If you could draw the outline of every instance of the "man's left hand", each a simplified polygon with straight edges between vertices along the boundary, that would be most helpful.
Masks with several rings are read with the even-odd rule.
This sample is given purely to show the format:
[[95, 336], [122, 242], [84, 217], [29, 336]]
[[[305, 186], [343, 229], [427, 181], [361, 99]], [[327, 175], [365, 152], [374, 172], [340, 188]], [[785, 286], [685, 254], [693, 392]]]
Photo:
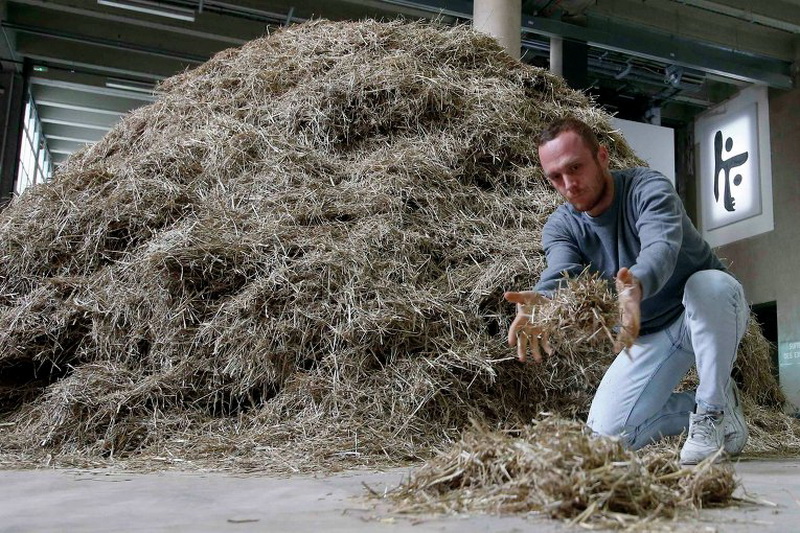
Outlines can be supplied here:
[[641, 308], [642, 293], [641, 284], [628, 268], [623, 267], [618, 272], [616, 278], [616, 286], [621, 317], [621, 327], [615, 343], [615, 350], [618, 352], [631, 347], [639, 334], [641, 321]]

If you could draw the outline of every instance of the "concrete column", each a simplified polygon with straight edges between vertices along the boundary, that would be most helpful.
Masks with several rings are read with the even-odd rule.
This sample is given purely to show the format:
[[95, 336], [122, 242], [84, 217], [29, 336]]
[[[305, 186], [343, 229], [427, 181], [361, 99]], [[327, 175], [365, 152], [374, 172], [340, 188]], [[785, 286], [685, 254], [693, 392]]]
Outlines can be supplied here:
[[519, 59], [521, 55], [521, 0], [473, 0], [473, 24], [475, 29], [495, 37], [512, 57]]
[[550, 72], [559, 76], [563, 76], [563, 38], [559, 37], [550, 37]]

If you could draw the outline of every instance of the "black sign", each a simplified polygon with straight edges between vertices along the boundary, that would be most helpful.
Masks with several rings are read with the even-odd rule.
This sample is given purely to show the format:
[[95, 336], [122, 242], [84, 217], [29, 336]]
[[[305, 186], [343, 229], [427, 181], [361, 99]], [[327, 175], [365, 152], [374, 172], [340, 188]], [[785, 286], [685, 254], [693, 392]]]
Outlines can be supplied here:
[[[714, 139], [715, 165], [714, 176], [714, 196], [717, 203], [719, 202], [719, 179], [720, 171], [724, 171], [724, 189], [723, 204], [725, 209], [730, 212], [735, 211], [735, 200], [731, 192], [730, 177], [730, 173], [733, 168], [743, 165], [748, 159], [748, 152], [744, 152], [740, 154], [723, 159], [723, 135], [721, 130], [717, 130]], [[729, 136], [725, 141], [725, 153], [731, 152], [733, 145], [733, 139]], [[742, 174], [736, 174], [733, 179], [733, 185], [737, 186], [741, 184], [743, 179]]]

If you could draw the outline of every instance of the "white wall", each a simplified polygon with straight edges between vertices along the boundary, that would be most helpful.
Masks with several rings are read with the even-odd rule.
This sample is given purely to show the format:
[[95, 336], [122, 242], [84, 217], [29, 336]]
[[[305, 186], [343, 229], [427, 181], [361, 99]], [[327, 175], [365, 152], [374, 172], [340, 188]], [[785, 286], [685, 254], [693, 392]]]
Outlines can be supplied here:
[[776, 302], [777, 316], [780, 384], [790, 401], [800, 413], [800, 267], [800, 224], [797, 217], [800, 211], [800, 115], [800, 87], [789, 91], [769, 90], [770, 152], [763, 155], [771, 159], [772, 201], [774, 212], [774, 230], [727, 244], [719, 248], [718, 254], [731, 263], [731, 269], [744, 286], [748, 301], [754, 304]]
[[612, 123], [614, 127], [620, 130], [628, 143], [637, 155], [647, 162], [649, 167], [662, 173], [675, 185], [675, 145], [673, 129], [661, 126], [613, 118]]

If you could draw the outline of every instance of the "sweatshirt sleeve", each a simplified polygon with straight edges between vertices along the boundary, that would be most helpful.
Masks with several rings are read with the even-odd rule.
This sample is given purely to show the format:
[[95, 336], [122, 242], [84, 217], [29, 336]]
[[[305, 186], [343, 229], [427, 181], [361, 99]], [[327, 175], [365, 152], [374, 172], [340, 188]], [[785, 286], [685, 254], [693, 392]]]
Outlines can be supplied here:
[[547, 264], [534, 290], [548, 297], [564, 282], [565, 276], [574, 277], [580, 274], [585, 266], [577, 241], [570, 231], [569, 225], [562, 213], [556, 212], [548, 220], [543, 228], [542, 239], [543, 248], [546, 254]]
[[643, 300], [659, 292], [669, 280], [675, 269], [683, 239], [683, 206], [672, 184], [663, 175], [653, 172], [638, 183], [631, 192], [631, 199], [636, 220], [636, 230], [640, 243], [640, 250], [635, 263], [630, 269], [635, 277], [639, 279], [642, 285]]

